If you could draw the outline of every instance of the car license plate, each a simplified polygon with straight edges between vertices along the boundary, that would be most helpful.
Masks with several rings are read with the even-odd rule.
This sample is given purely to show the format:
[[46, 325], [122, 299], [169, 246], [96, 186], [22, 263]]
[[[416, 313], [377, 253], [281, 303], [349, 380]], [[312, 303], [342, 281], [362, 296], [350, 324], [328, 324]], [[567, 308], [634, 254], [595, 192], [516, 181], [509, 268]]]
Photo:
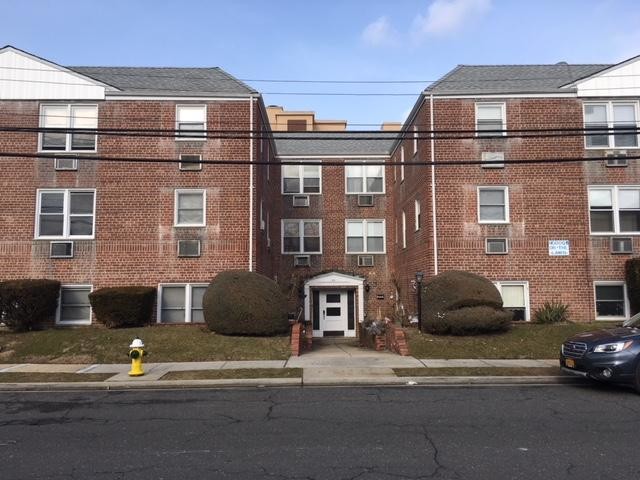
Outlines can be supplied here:
[[571, 368], [575, 368], [575, 361], [572, 359], [565, 359], [565, 363], [566, 367]]

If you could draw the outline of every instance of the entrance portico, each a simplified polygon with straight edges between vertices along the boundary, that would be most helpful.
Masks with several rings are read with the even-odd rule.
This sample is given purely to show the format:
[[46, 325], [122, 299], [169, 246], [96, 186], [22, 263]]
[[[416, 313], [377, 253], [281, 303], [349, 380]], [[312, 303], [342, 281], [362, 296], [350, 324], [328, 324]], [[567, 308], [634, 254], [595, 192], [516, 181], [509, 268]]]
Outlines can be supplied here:
[[308, 280], [304, 286], [305, 299], [304, 304], [304, 318], [313, 324], [313, 337], [335, 336], [356, 337], [357, 324], [364, 322], [364, 278], [335, 272], [319, 275]]

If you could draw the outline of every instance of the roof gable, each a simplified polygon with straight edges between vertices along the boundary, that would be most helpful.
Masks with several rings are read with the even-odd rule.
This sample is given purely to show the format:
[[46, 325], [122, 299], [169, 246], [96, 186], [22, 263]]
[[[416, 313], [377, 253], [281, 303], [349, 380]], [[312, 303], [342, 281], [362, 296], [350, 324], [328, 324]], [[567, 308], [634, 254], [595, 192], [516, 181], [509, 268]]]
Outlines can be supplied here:
[[600, 70], [588, 76], [582, 77], [571, 83], [566, 85], [567, 88], [573, 87], [577, 89], [578, 96], [583, 97], [617, 97], [640, 96], [640, 55]]
[[0, 48], [0, 68], [2, 72], [0, 83], [0, 99], [72, 99], [95, 100], [104, 99], [106, 90], [117, 90], [111, 86], [31, 54], [10, 46]]

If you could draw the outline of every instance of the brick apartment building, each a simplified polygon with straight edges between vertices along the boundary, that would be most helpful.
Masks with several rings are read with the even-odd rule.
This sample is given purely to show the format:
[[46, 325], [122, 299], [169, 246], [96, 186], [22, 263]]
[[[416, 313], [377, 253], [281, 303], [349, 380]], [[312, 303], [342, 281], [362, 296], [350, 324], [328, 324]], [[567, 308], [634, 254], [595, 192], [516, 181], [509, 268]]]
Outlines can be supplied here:
[[[640, 154], [638, 132], [584, 136], [517, 137], [483, 134], [482, 130], [518, 130], [522, 129], [639, 127], [640, 56], [616, 65], [579, 65], [459, 66], [423, 91], [403, 128], [403, 138], [393, 146], [392, 159], [398, 165], [393, 186], [393, 206], [397, 235], [394, 270], [399, 278], [401, 307], [415, 312], [415, 298], [411, 284], [415, 271], [424, 271], [427, 277], [451, 269], [468, 270], [485, 276], [495, 282], [507, 307], [515, 311], [517, 319], [529, 320], [533, 312], [545, 302], [557, 299], [569, 305], [572, 319], [580, 321], [629, 317], [623, 263], [640, 249], [640, 171], [637, 161], [624, 158]], [[414, 138], [415, 130], [467, 130], [472, 135], [454, 134], [442, 139]], [[550, 164], [526, 164], [518, 161], [591, 157], [605, 160]], [[453, 162], [452, 166], [417, 167], [412, 162]], [[455, 165], [460, 161], [492, 162], [478, 165]]]
[[[57, 325], [81, 325], [93, 321], [87, 297], [92, 288], [138, 284], [158, 287], [157, 323], [201, 323], [201, 300], [206, 284], [222, 269], [249, 269], [276, 279], [313, 324], [314, 335], [356, 335], [358, 323], [367, 318], [416, 314], [414, 275], [420, 270], [428, 276], [453, 268], [481, 273], [496, 282], [508, 307], [526, 321], [543, 302], [556, 298], [569, 304], [574, 320], [628, 317], [623, 264], [640, 246], [640, 175], [636, 161], [621, 158], [638, 152], [638, 133], [589, 136], [521, 137], [454, 134], [434, 140], [420, 131], [606, 127], [639, 124], [640, 62], [637, 58], [617, 65], [460, 66], [423, 92], [400, 132], [381, 132], [375, 140], [358, 139], [358, 132], [271, 132], [268, 113], [258, 92], [217, 68], [64, 67], [11, 47], [0, 48], [0, 127], [67, 128], [68, 132], [0, 131], [0, 151], [18, 154], [3, 160], [0, 200], [0, 278], [55, 278], [63, 283]], [[609, 156], [605, 161], [519, 165], [517, 161]], [[458, 162], [467, 160], [494, 162], [479, 165], [417, 166], [417, 162]], [[143, 135], [122, 135], [115, 129], [146, 129]], [[73, 128], [99, 128], [101, 134], [74, 133]], [[107, 162], [104, 157], [152, 161]], [[305, 165], [276, 165], [280, 162], [301, 162]], [[216, 135], [212, 130], [242, 133]], [[201, 159], [229, 164], [196, 163]]]
[[[268, 121], [262, 99], [256, 91], [217, 68], [143, 68], [63, 67], [11, 47], [0, 48], [0, 66], [3, 72], [0, 84], [0, 126], [74, 128], [180, 130], [181, 136], [152, 136], [94, 135], [67, 133], [0, 132], [0, 151], [29, 155], [42, 154], [42, 158], [19, 157], [3, 159], [0, 201], [0, 268], [2, 279], [31, 278], [53, 278], [63, 282], [57, 325], [74, 325], [92, 323], [87, 294], [92, 290], [106, 286], [143, 285], [158, 287], [157, 321], [163, 323], [202, 322], [202, 296], [207, 283], [220, 271], [230, 269], [251, 269], [272, 276], [278, 258], [268, 254], [268, 239], [258, 222], [260, 200], [274, 210], [269, 214], [271, 231], [278, 232], [279, 213], [274, 195], [280, 176], [263, 165], [233, 165], [233, 161], [265, 161], [273, 156], [273, 147], [267, 140], [247, 138], [247, 130], [262, 130]], [[113, 162], [91, 160], [91, 157], [125, 157], [138, 159], [185, 160], [181, 163]], [[202, 130], [232, 130], [245, 132], [242, 138], [205, 138]], [[231, 161], [226, 165], [192, 163], [201, 159]], [[65, 156], [57, 159], [48, 157], [57, 154]]]

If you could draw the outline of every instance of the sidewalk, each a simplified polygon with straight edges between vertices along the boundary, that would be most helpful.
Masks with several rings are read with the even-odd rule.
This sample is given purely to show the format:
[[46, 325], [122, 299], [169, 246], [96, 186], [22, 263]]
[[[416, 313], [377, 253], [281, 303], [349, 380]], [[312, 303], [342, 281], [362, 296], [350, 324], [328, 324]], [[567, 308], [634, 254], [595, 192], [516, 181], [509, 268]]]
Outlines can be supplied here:
[[[71, 389], [193, 388], [198, 387], [245, 386], [386, 385], [435, 385], [500, 384], [535, 384], [574, 383], [580, 380], [562, 374], [556, 359], [547, 360], [447, 359], [419, 359], [412, 357], [404, 357], [388, 352], [375, 352], [347, 344], [337, 343], [314, 346], [314, 351], [287, 360], [263, 361], [237, 361], [158, 363], [148, 363], [144, 364], [145, 376], [129, 377], [130, 364], [12, 364], [0, 364], [0, 378], [2, 373], [67, 374], [106, 374], [108, 378], [99, 382], [64, 382], [0, 383], [0, 390]], [[393, 369], [402, 368], [433, 369], [470, 368], [544, 368], [558, 367], [558, 375], [522, 376], [441, 376], [434, 372], [428, 376], [409, 377], [396, 375]], [[295, 369], [303, 371], [299, 378], [236, 378], [197, 380], [162, 380], [169, 372], [271, 369]]]

